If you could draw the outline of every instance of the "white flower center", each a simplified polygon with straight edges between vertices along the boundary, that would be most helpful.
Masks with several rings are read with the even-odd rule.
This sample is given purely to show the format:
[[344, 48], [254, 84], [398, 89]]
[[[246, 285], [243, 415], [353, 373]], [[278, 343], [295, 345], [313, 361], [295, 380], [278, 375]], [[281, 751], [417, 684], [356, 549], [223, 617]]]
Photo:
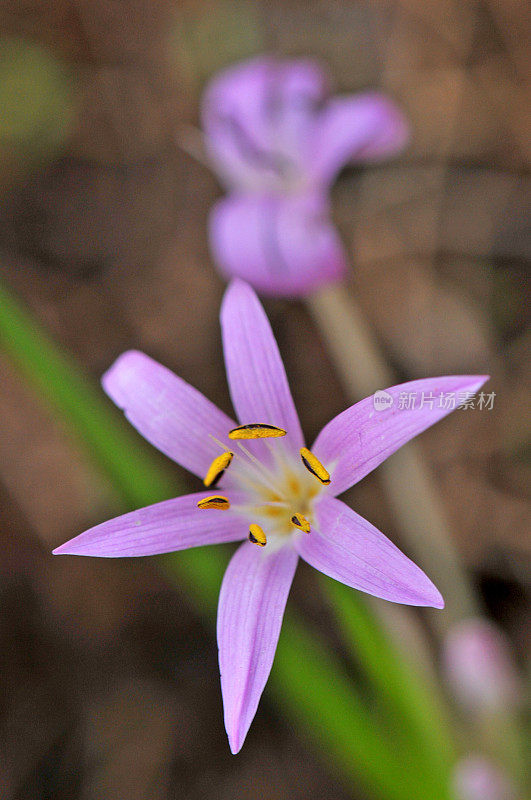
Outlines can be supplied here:
[[299, 531], [309, 534], [315, 522], [314, 505], [316, 499], [323, 489], [323, 483], [305, 467], [303, 459], [298, 459], [279, 442], [262, 441], [258, 448], [267, 447], [273, 457], [267, 460], [267, 465], [239, 441], [234, 449], [234, 462], [231, 468], [231, 475], [249, 497], [248, 502], [236, 505], [231, 503], [232, 510], [243, 517], [248, 525], [259, 526], [258, 533], [262, 533], [265, 541], [256, 542], [257, 531], [254, 527], [250, 537], [252, 542], [263, 545], [267, 542], [268, 552], [284, 544], [287, 538]]
[[[310, 533], [315, 521], [315, 502], [318, 496], [331, 481], [327, 469], [307, 447], [300, 448], [298, 459], [293, 451], [280, 442], [272, 441], [286, 436], [286, 430], [264, 423], [243, 424], [229, 432], [229, 439], [236, 442], [232, 450], [228, 450], [222, 442], [212, 437], [224, 451], [212, 461], [203, 483], [208, 488], [214, 488], [229, 468], [232, 485], [243, 491], [245, 499], [236, 503], [230, 501], [230, 487], [227, 495], [216, 494], [203, 498], [198, 503], [199, 509], [230, 509], [244, 518], [249, 528], [249, 540], [262, 548], [268, 545], [268, 552], [285, 544], [287, 538], [298, 532]], [[247, 448], [240, 439], [255, 440]]]

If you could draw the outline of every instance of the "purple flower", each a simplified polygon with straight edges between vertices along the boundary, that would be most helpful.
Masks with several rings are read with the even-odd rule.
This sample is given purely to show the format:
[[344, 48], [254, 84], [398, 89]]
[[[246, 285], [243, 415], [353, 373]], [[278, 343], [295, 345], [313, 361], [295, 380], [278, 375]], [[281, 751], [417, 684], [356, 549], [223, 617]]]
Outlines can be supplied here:
[[[446, 377], [415, 381], [388, 389], [391, 401], [384, 410], [376, 410], [372, 396], [347, 409], [324, 427], [311, 449], [307, 450], [278, 349], [266, 316], [252, 288], [238, 280], [229, 286], [222, 305], [221, 320], [226, 370], [233, 403], [241, 428], [195, 389], [140, 352], [125, 352], [103, 377], [103, 387], [140, 433], [161, 451], [210, 484], [208, 490], [168, 500], [96, 526], [56, 549], [55, 553], [113, 557], [163, 553], [206, 544], [245, 540], [231, 559], [221, 587], [218, 615], [219, 656], [226, 727], [232, 752], [239, 752], [254, 716], [273, 661], [284, 609], [299, 556], [322, 572], [350, 586], [388, 600], [414, 605], [444, 607], [440, 594], [425, 574], [376, 528], [335, 497], [366, 476], [400, 446], [450, 412], [445, 408], [403, 409], [397, 401], [402, 391], [449, 392], [477, 391], [485, 377]], [[261, 436], [244, 443], [240, 437]]]
[[212, 81], [204, 95], [202, 117], [207, 149], [214, 165], [231, 196], [218, 202], [213, 212], [210, 227], [210, 242], [215, 259], [224, 274], [248, 279], [261, 291], [273, 294], [297, 296], [312, 291], [317, 285], [339, 279], [346, 271], [346, 256], [329, 215], [328, 190], [341, 168], [348, 162], [378, 161], [400, 152], [408, 139], [408, 128], [402, 114], [388, 98], [376, 92], [330, 98], [326, 77], [318, 64], [310, 60], [278, 61], [270, 57], [260, 57], [227, 70]]
[[319, 64], [310, 60], [278, 61], [271, 57], [263, 56], [227, 69], [212, 81], [205, 92], [202, 109], [202, 120], [209, 154], [229, 192], [284, 195], [315, 189], [328, 189], [342, 167], [349, 161], [363, 162], [385, 158], [400, 151], [408, 139], [408, 128], [402, 115], [391, 101], [379, 93], [369, 92], [353, 96], [330, 98], [327, 80]]

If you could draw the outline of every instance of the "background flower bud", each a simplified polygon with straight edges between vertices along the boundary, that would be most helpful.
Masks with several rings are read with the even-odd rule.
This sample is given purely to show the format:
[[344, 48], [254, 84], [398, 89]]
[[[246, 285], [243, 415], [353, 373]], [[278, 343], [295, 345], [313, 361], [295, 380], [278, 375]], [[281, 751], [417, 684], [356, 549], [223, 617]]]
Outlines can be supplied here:
[[515, 800], [515, 790], [508, 778], [491, 762], [479, 756], [469, 756], [458, 763], [453, 775], [453, 787], [456, 800]]
[[514, 706], [518, 701], [520, 694], [520, 682], [517, 670], [512, 660], [508, 642], [502, 631], [495, 624], [480, 618], [473, 618], [465, 621], [451, 631], [447, 638], [443, 655], [443, 662], [448, 682], [458, 700], [468, 707], [494, 709], [509, 705]]

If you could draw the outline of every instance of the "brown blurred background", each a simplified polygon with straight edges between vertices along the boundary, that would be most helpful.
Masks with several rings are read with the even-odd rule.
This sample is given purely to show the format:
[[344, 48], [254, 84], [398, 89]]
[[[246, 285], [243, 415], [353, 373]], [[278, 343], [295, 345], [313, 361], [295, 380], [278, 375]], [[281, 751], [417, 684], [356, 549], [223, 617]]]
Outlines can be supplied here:
[[[422, 436], [422, 445], [437, 477], [460, 550], [481, 589], [490, 614], [507, 630], [520, 654], [525, 646], [525, 582], [529, 557], [526, 448], [529, 373], [526, 290], [525, 189], [529, 143], [526, 113], [526, 4], [517, 0], [398, 0], [387, 2], [171, 2], [167, 0], [5, 0], [0, 7], [2, 69], [24, 71], [31, 57], [45, 58], [39, 81], [22, 86], [44, 102], [55, 134], [47, 136], [37, 127], [21, 148], [0, 139], [0, 274], [56, 340], [95, 380], [121, 351], [134, 345], [162, 361], [224, 408], [230, 409], [221, 356], [218, 313], [223, 286], [207, 254], [206, 213], [220, 191], [213, 174], [178, 148], [180, 125], [197, 122], [199, 92], [216, 69], [263, 50], [322, 58], [342, 93], [377, 86], [401, 103], [413, 126], [413, 140], [401, 160], [343, 172], [334, 190], [334, 213], [352, 257], [351, 285], [401, 379], [465, 371], [491, 373], [488, 390], [496, 393], [493, 411], [459, 411]], [[214, 636], [159, 574], [155, 560], [112, 561], [50, 557], [52, 547], [115, 513], [118, 501], [69, 433], [46, 409], [0, 352], [0, 500], [1, 512], [0, 646], [3, 688], [0, 727], [0, 796], [9, 800], [209, 798], [344, 798], [348, 796], [265, 696], [245, 747], [237, 759], [230, 755], [224, 735]], [[308, 439], [346, 404], [332, 368], [302, 304], [266, 302]], [[376, 473], [350, 493], [355, 507], [396, 541], [397, 537]], [[314, 591], [314, 577], [301, 565], [291, 600], [324, 629], [328, 611]], [[175, 467], [175, 476], [196, 485]]]

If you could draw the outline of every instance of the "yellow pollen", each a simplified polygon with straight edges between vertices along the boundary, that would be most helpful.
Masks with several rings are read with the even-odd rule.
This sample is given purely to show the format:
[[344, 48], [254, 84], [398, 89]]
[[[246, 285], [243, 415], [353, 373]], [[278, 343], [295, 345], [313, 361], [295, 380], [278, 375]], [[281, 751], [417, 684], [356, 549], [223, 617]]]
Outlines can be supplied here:
[[282, 498], [280, 494], [276, 492], [265, 492], [264, 494], [264, 498], [266, 502], [277, 503], [282, 501]]
[[212, 495], [204, 498], [197, 503], [198, 508], [203, 509], [221, 509], [225, 510], [230, 508], [230, 503], [228, 498], [224, 496], [218, 495]]
[[299, 482], [295, 476], [290, 475], [287, 482], [287, 487], [289, 491], [292, 495], [298, 494], [301, 488]]
[[308, 470], [312, 474], [322, 483], [326, 485], [330, 484], [331, 480], [328, 472], [319, 460], [311, 452], [308, 448], [304, 447], [300, 449], [301, 458], [304, 465]]
[[266, 535], [262, 528], [257, 524], [254, 523], [250, 525], [249, 532], [249, 541], [263, 548], [267, 543]]
[[272, 438], [278, 438], [286, 435], [286, 431], [275, 426], [263, 423], [254, 423], [240, 426], [230, 431], [228, 435], [230, 439], [249, 439]]
[[234, 455], [231, 451], [226, 451], [214, 459], [208, 470], [203, 482], [206, 487], [214, 487], [221, 478], [223, 474], [230, 464]]
[[306, 533], [310, 533], [310, 524], [306, 518], [302, 514], [298, 513], [292, 516], [290, 521], [293, 525]]
[[278, 522], [285, 518], [286, 510], [285, 506], [281, 505], [273, 506], [266, 503], [262, 506], [256, 506], [255, 508], [264, 516], [273, 521]]

